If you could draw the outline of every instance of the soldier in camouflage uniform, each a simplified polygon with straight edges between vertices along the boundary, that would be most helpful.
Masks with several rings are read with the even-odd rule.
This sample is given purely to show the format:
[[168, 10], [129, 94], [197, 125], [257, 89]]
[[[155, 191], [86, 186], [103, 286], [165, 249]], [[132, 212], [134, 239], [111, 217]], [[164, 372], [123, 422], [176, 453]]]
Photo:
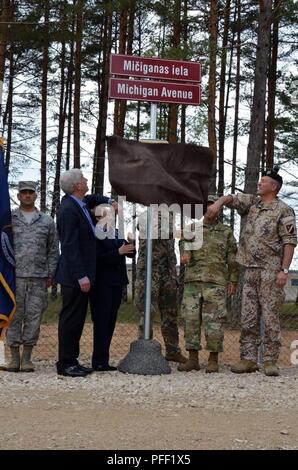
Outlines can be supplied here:
[[[239, 268], [235, 260], [237, 251], [237, 245], [231, 229], [217, 220], [212, 224], [204, 216], [203, 227], [203, 243], [201, 249], [187, 250], [183, 239], [180, 244], [181, 262], [186, 265], [185, 274], [184, 297], [183, 295], [182, 309], [185, 325], [185, 340], [186, 348], [189, 352], [189, 360], [184, 364], [178, 366], [179, 371], [200, 370], [198, 352], [201, 348], [200, 340], [202, 324], [204, 328], [206, 343], [206, 349], [210, 351], [206, 373], [218, 372], [218, 353], [223, 351], [223, 342], [224, 336], [223, 323], [226, 318], [226, 296], [235, 294]], [[213, 203], [217, 197], [209, 195], [208, 203]]]
[[[165, 239], [160, 239], [160, 232], [158, 239], [152, 239], [152, 279], [151, 302], [151, 322], [152, 320], [152, 315], [158, 311], [160, 313], [161, 325], [161, 330], [165, 345], [166, 351], [166, 359], [170, 361], [179, 362], [185, 362], [186, 358], [181, 353], [179, 346], [178, 319], [178, 285], [176, 269], [175, 241], [173, 238]], [[145, 296], [146, 276], [146, 240], [139, 238], [139, 247], [136, 278], [135, 306], [139, 319], [139, 338], [143, 338]], [[151, 338], [153, 333], [151, 325]], [[159, 213], [159, 224], [161, 219]]]
[[281, 344], [280, 340], [281, 336], [279, 318], [279, 313], [284, 297], [284, 287], [287, 281], [289, 269], [297, 241], [297, 234], [294, 210], [277, 198], [277, 194], [282, 185], [282, 181], [277, 168], [263, 173], [258, 186], [257, 196], [245, 194], [223, 196], [208, 209], [208, 217], [216, 217], [223, 204], [235, 208], [240, 214], [247, 216], [241, 235], [237, 260], [245, 269], [241, 313], [240, 362], [232, 366], [231, 370], [236, 373], [253, 372], [258, 369], [257, 360], [259, 337], [259, 325], [260, 315], [262, 315], [265, 327], [264, 338], [264, 371], [267, 376], [279, 376], [277, 362]]
[[[49, 216], [37, 210], [35, 204], [37, 196], [35, 183], [22, 181], [19, 185], [18, 198], [21, 206], [12, 213], [12, 224], [16, 269], [16, 312], [7, 331], [7, 343], [11, 351], [11, 360], [7, 367], [7, 371], [14, 372], [21, 370], [25, 372], [33, 372], [34, 368], [31, 359], [32, 350], [38, 340], [42, 315], [47, 306], [47, 289], [52, 283], [59, 255], [58, 246], [58, 240], [53, 219]], [[22, 358], [20, 358], [20, 348], [23, 344]]]

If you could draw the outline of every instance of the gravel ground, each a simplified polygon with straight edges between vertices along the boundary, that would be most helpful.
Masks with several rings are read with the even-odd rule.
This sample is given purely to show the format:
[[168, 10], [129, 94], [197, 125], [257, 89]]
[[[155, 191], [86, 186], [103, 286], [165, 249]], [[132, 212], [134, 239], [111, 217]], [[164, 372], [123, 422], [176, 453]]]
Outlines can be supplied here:
[[176, 364], [172, 364], [172, 374], [160, 376], [146, 376], [128, 375], [117, 372], [95, 373], [83, 379], [75, 379], [57, 376], [53, 364], [38, 362], [35, 373], [15, 373], [0, 372], [1, 424], [0, 449], [298, 449], [298, 367], [282, 368], [280, 377], [270, 378], [261, 373], [239, 375], [233, 374], [223, 365], [219, 374], [206, 374], [204, 370], [198, 372], [182, 373], [177, 371]]

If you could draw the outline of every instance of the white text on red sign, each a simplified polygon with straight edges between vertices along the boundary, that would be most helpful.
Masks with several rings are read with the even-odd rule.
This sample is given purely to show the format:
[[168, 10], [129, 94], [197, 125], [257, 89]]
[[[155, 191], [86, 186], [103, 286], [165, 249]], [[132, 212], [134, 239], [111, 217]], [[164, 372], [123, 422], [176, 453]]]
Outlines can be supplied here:
[[154, 58], [141, 57], [117, 54], [111, 54], [110, 69], [110, 74], [128, 76], [134, 77], [151, 78], [169, 80], [196, 82], [201, 82], [201, 67], [199, 63], [187, 61], [182, 61]]
[[109, 86], [109, 98], [141, 101], [170, 103], [196, 105], [200, 105], [200, 97], [201, 93], [199, 85], [173, 83], [123, 79], [111, 78]]

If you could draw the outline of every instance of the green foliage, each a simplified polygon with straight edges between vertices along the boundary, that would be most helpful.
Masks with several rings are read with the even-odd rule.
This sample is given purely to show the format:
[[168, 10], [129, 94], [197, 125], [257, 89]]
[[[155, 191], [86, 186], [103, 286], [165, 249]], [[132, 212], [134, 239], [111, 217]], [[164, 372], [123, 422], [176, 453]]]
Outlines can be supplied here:
[[[48, 296], [48, 306], [47, 310], [43, 313], [42, 324], [54, 324], [58, 322], [59, 316], [62, 306], [61, 297], [59, 293], [57, 297], [54, 301], [51, 297], [51, 295]], [[136, 323], [137, 319], [136, 318], [136, 313], [132, 302], [123, 302], [120, 307], [117, 321], [121, 323]], [[88, 308], [88, 312], [86, 321], [91, 322], [90, 308]]]
[[[282, 327], [288, 329], [298, 329], [298, 306], [294, 303], [285, 303], [282, 307], [280, 316]], [[52, 300], [49, 295], [49, 300], [48, 307], [46, 311], [43, 316], [42, 323], [45, 324], [54, 324], [58, 322], [59, 317], [59, 313], [61, 309], [61, 298], [59, 294], [56, 300]], [[120, 307], [117, 320], [120, 323], [137, 323], [138, 321], [136, 312], [133, 304], [130, 300], [129, 302], [123, 302]], [[91, 321], [90, 311], [89, 309], [86, 321], [90, 323]], [[160, 321], [157, 315], [153, 320], [159, 323]]]

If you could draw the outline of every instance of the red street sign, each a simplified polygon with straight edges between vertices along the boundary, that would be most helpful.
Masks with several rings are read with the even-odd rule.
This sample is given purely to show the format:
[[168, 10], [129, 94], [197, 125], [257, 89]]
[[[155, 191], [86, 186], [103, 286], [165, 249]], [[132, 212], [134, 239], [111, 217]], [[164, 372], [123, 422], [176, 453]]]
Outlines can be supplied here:
[[109, 81], [109, 98], [121, 99], [137, 101], [142, 101], [166, 103], [171, 103], [191, 105], [199, 105], [200, 103], [201, 90], [200, 85], [173, 83], [149, 81], [145, 80], [123, 79], [111, 78]]
[[201, 65], [198, 63], [187, 61], [170, 60], [164, 59], [144, 57], [133, 56], [117, 54], [111, 54], [110, 67], [110, 74], [135, 77], [182, 81], [193, 82], [201, 82]]

